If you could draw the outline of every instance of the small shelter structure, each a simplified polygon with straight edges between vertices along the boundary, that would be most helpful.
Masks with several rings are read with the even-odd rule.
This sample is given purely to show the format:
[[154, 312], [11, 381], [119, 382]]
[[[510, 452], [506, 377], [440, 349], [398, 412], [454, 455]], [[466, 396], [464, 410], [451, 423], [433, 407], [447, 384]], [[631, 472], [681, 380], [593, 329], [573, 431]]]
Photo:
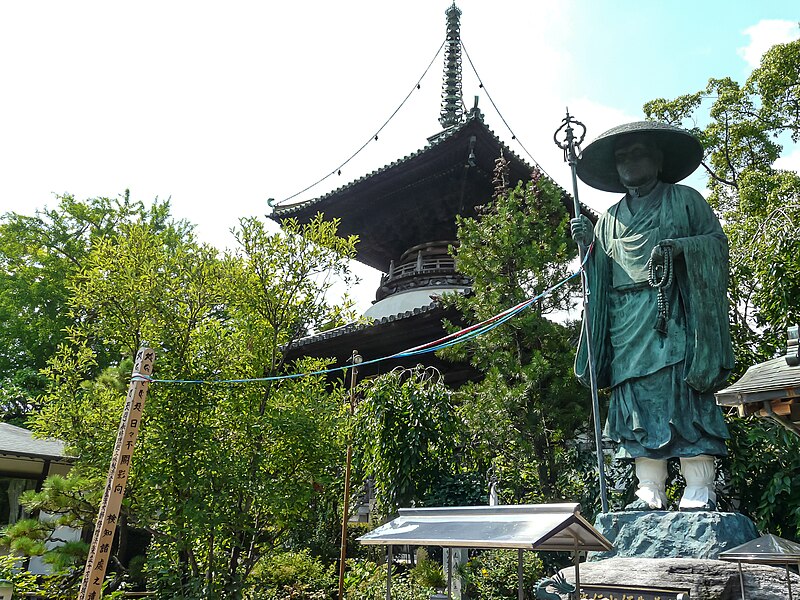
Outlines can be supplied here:
[[794, 326], [789, 328], [786, 355], [750, 367], [736, 383], [715, 393], [717, 403], [723, 406], [736, 406], [742, 416], [754, 414], [763, 417], [772, 419], [793, 433], [800, 435], [800, 355], [799, 348], [800, 328]]
[[783, 565], [786, 569], [786, 580], [789, 600], [793, 599], [789, 564], [800, 564], [800, 544], [781, 538], [772, 534], [767, 534], [761, 537], [721, 553], [719, 559], [738, 563], [741, 593], [742, 600], [746, 600], [742, 563], [773, 565]]
[[23, 515], [19, 502], [19, 496], [26, 490], [40, 490], [45, 479], [52, 474], [67, 475], [74, 460], [65, 454], [64, 443], [58, 440], [35, 438], [29, 430], [6, 423], [0, 423], [0, 525], [14, 524]]
[[[18, 500], [23, 492], [30, 490], [40, 491], [46, 478], [51, 475], [68, 475], [75, 458], [66, 455], [63, 441], [49, 438], [36, 438], [31, 431], [8, 423], [0, 423], [0, 526], [12, 525], [20, 519], [29, 517]], [[73, 541], [80, 538], [81, 531], [61, 525], [53, 537], [61, 541], [52, 540], [47, 542], [49, 548], [67, 541]], [[47, 574], [52, 572], [52, 566], [44, 563], [41, 557], [33, 557], [30, 561], [28, 569], [33, 574]], [[43, 521], [51, 517], [45, 513], [40, 511], [38, 518]]]
[[[505, 548], [519, 550], [519, 598], [523, 598], [521, 563], [524, 550], [573, 552], [576, 588], [580, 589], [579, 565], [581, 552], [611, 550], [613, 545], [580, 514], [580, 505], [575, 503], [417, 508], [400, 509], [399, 516], [358, 539], [362, 544], [387, 545], [387, 600], [391, 599], [391, 549], [394, 545], [439, 546], [446, 548], [469, 548], [482, 549]], [[448, 577], [448, 590], [452, 586]]]

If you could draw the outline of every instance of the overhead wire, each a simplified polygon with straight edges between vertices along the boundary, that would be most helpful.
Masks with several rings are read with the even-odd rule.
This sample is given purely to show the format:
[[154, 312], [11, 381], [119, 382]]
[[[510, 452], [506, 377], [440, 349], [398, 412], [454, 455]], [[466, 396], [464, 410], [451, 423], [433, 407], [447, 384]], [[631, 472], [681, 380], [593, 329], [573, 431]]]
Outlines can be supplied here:
[[[484, 334], [498, 327], [580, 274], [585, 264], [585, 261], [577, 271], [540, 294], [502, 312], [482, 322], [463, 329], [428, 343], [393, 354], [359, 363], [362, 366], [394, 359], [411, 357], [440, 350], [457, 345]], [[315, 187], [334, 174], [341, 174], [341, 169], [365, 149], [372, 141], [376, 141], [379, 135], [406, 103], [415, 90], [419, 89], [423, 80], [446, 43], [445, 38], [420, 77], [403, 100], [376, 132], [349, 157], [337, 167], [315, 182], [303, 189], [279, 201], [269, 200], [270, 206], [279, 206]], [[305, 372], [260, 378], [205, 380], [184, 380], [156, 379], [141, 375], [136, 375], [151, 382], [193, 384], [226, 384], [276, 381], [316, 375], [324, 375], [351, 369], [355, 365], [346, 365], [338, 367]], [[486, 95], [495, 111], [516, 142], [539, 170], [548, 178], [553, 179], [535, 159], [512, 129], [500, 111], [479, 74], [462, 40], [459, 41], [480, 87]], [[466, 109], [462, 98], [462, 106]]]
[[[403, 107], [414, 92], [421, 88], [421, 83], [447, 42], [446, 38], [444, 39], [422, 74], [403, 100], [376, 132], [369, 137], [356, 151], [337, 167], [313, 183], [293, 194], [279, 201], [272, 199], [267, 200], [270, 206], [280, 206], [315, 187], [335, 174], [341, 174], [341, 169], [357, 156], [372, 142], [378, 140], [379, 135]], [[520, 147], [537, 168], [541, 172], [549, 178], [553, 179], [536, 160], [518, 137], [504, 117], [485, 85], [472, 60], [462, 39], [460, 44], [472, 70], [478, 80], [479, 86], [485, 93], [495, 111], [509, 132]], [[466, 113], [466, 106], [462, 98], [462, 106]]]
[[336, 168], [331, 171], [315, 182], [303, 189], [279, 201], [267, 200], [270, 206], [279, 206], [317, 186], [328, 178], [335, 174], [341, 174], [341, 169], [359, 154], [372, 142], [378, 140], [378, 136], [383, 130], [392, 120], [408, 100], [415, 91], [421, 88], [421, 83], [434, 62], [441, 52], [447, 40], [445, 39], [440, 46], [424, 71], [417, 81], [400, 104], [378, 130], [359, 148], [348, 158]]
[[495, 111], [512, 136], [512, 139], [517, 142], [522, 149], [534, 164], [538, 170], [550, 179], [554, 180], [535, 159], [527, 149], [519, 138], [512, 129], [500, 111], [478, 73], [462, 39], [461, 46], [468, 61], [478, 81], [480, 89], [484, 91]]
[[510, 320], [540, 300], [548, 296], [582, 273], [593, 247], [590, 246], [581, 265], [576, 271], [539, 294], [501, 312], [479, 323], [472, 325], [433, 341], [420, 345], [386, 356], [361, 362], [356, 365], [347, 365], [326, 369], [320, 369], [312, 371], [258, 378], [226, 379], [203, 380], [199, 379], [159, 379], [140, 374], [131, 379], [147, 381], [153, 383], [176, 384], [230, 384], [267, 382], [294, 379], [304, 377], [330, 374], [345, 371], [356, 366], [363, 366], [398, 359], [411, 357], [434, 352], [457, 345], [489, 332]]

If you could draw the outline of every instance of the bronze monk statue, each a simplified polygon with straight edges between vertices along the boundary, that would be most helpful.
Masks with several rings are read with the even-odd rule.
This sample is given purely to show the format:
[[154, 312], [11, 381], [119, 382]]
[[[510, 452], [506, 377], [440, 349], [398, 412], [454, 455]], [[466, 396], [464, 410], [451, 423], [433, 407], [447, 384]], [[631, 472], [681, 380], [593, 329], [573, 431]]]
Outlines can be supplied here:
[[[654, 122], [637, 122], [610, 129], [585, 148], [577, 164], [577, 174], [588, 186], [626, 195], [601, 216], [594, 228], [586, 217], [571, 220], [572, 237], [586, 246], [595, 243], [586, 266], [590, 297], [588, 312], [599, 388], [610, 388], [610, 406], [604, 434], [617, 444], [616, 458], [634, 459], [639, 499], [628, 509], [666, 509], [667, 458], [679, 458], [687, 485], [679, 504], [680, 510], [710, 510], [716, 508], [714, 457], [726, 455], [727, 428], [713, 394], [725, 380], [734, 365], [728, 318], [728, 242], [717, 217], [698, 191], [676, 183], [695, 171], [702, 158], [702, 147], [698, 139], [682, 129]], [[580, 340], [575, 366], [577, 376], [588, 385], [587, 342]]]

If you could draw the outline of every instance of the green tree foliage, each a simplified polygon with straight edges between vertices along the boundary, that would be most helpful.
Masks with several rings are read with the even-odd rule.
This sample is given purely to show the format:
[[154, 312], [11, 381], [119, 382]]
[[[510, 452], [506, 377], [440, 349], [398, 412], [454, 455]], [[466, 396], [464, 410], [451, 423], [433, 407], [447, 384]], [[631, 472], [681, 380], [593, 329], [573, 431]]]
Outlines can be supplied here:
[[800, 471], [800, 438], [794, 433], [788, 431], [776, 423], [762, 419], [731, 417], [728, 422], [731, 433], [730, 455], [723, 459], [723, 471], [726, 475], [723, 488], [727, 501], [738, 500], [742, 510], [751, 516], [760, 530], [770, 532], [787, 538], [800, 539], [800, 479], [797, 475]]
[[[800, 322], [800, 237], [796, 234], [800, 217], [800, 176], [796, 171], [778, 168], [775, 163], [782, 155], [784, 142], [800, 142], [800, 39], [770, 48], [743, 86], [730, 78], [710, 79], [706, 89], [671, 100], [657, 99], [644, 106], [647, 117], [691, 128], [705, 146], [704, 164], [708, 177], [709, 203], [720, 215], [730, 242], [731, 274], [729, 297], [738, 376], [749, 366], [773, 357], [785, 344], [787, 326]], [[725, 479], [730, 485], [726, 497], [738, 509], [754, 518], [759, 527], [797, 538], [800, 534], [800, 494], [797, 485], [797, 440], [779, 427], [754, 418], [742, 419], [732, 416], [728, 420], [731, 431], [730, 456], [724, 460]]]
[[706, 151], [703, 165], [708, 175], [709, 203], [720, 214], [731, 247], [731, 278], [730, 295], [734, 344], [740, 369], [770, 357], [784, 344], [787, 326], [800, 321], [800, 309], [796, 301], [800, 290], [800, 241], [795, 230], [800, 218], [800, 175], [795, 171], [777, 168], [775, 164], [783, 150], [781, 142], [800, 140], [800, 40], [770, 48], [743, 86], [729, 78], [711, 79], [705, 89], [673, 100], [658, 99], [645, 104], [644, 110], [647, 117], [691, 128], [702, 141]]
[[[547, 318], [568, 307], [575, 288], [567, 285], [546, 296], [513, 319], [483, 335], [447, 351], [446, 356], [471, 363], [483, 375], [480, 381], [463, 386], [458, 392], [459, 418], [463, 423], [463, 463], [485, 474], [492, 465], [506, 497], [503, 502], [542, 502], [574, 497], [575, 490], [563, 489], [560, 480], [567, 443], [588, 423], [589, 393], [576, 382], [572, 367], [577, 330], [571, 325], [563, 325]], [[457, 259], [459, 270], [473, 279], [473, 292], [465, 296], [450, 296], [448, 300], [458, 307], [468, 323], [480, 322], [541, 293], [567, 277], [577, 252], [567, 230], [569, 216], [563, 202], [562, 191], [536, 171], [531, 181], [499, 197], [486, 207], [478, 219], [459, 218]]]
[[[124, 222], [116, 225], [113, 233], [94, 240], [76, 275], [68, 282], [68, 335], [44, 370], [48, 381], [41, 408], [31, 423], [38, 434], [58, 437], [66, 442], [68, 452], [81, 457], [61, 487], [77, 497], [61, 506], [54, 496], [31, 495], [30, 503], [78, 521], [75, 502], [88, 505], [95, 516], [123, 405], [132, 353], [145, 344], [156, 349], [155, 377], [168, 380], [203, 380], [269, 378], [290, 371], [319, 369], [321, 361], [284, 365], [284, 349], [307, 330], [347, 317], [347, 304], [332, 304], [327, 296], [337, 276], [348, 279], [347, 260], [353, 256], [355, 239], [336, 238], [336, 223], [323, 221], [321, 215], [305, 226], [289, 221], [281, 234], [270, 233], [259, 219], [243, 219], [236, 233], [240, 251], [221, 258], [213, 248], [197, 244], [190, 230], [165, 219], [162, 223]], [[331, 392], [321, 376], [252, 383], [228, 384], [152, 383], [120, 518], [120, 547], [124, 547], [125, 525], [145, 529], [153, 535], [146, 568], [162, 598], [238, 598], [252, 585], [251, 572], [262, 557], [284, 542], [292, 529], [314, 517], [310, 513], [319, 496], [331, 490], [341, 456], [336, 433], [341, 413], [341, 395]], [[124, 572], [121, 560], [114, 565]]]
[[[132, 202], [126, 192], [122, 199], [99, 198], [81, 202], [68, 195], [59, 197], [57, 208], [39, 210], [32, 216], [9, 213], [0, 217], [0, 390], [0, 406], [6, 419], [21, 424], [34, 403], [35, 397], [43, 390], [45, 382], [39, 374], [66, 336], [65, 330], [76, 321], [69, 310], [70, 284], [80, 275], [85, 260], [97, 242], [113, 235], [119, 226], [136, 222], [145, 223], [156, 229], [163, 229], [169, 213], [168, 202], [156, 202], [148, 209], [140, 202]], [[188, 224], [174, 224], [178, 231], [187, 230]]]
[[358, 407], [354, 427], [355, 447], [353, 464], [354, 471], [361, 480], [371, 477], [374, 481], [379, 514], [393, 515], [399, 507], [425, 503], [425, 499], [452, 470], [450, 461], [455, 430], [455, 417], [451, 391], [444, 386], [437, 372], [418, 367], [410, 370], [397, 369], [361, 385], [365, 397]]

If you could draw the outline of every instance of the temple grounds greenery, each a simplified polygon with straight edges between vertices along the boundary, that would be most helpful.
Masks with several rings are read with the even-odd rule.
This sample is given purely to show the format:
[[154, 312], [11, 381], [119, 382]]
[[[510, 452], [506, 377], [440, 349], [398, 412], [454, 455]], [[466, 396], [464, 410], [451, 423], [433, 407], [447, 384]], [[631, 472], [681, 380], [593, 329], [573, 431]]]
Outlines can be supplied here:
[[[354, 497], [368, 479], [376, 486], [375, 519], [389, 518], [399, 506], [486, 504], [490, 474], [498, 479], [502, 503], [580, 501], [589, 517], [599, 508], [593, 455], [581, 443], [590, 429], [588, 393], [570, 375], [577, 328], [545, 318], [574, 300], [566, 287], [500, 327], [446, 352], [445, 358], [469, 362], [482, 377], [458, 390], [447, 389], [435, 373], [421, 368], [394, 372], [358, 385], [359, 407], [354, 420], [347, 419], [345, 388], [319, 376], [245, 384], [152, 384], [105, 589], [107, 596], [145, 587], [161, 598], [331, 598], [335, 596], [345, 443], [354, 440]], [[5, 558], [0, 575], [14, 579], [19, 589], [51, 598], [74, 598], [87, 548], [83, 541], [48, 550], [44, 543], [56, 523], [90, 530], [98, 509], [135, 350], [146, 344], [156, 349], [156, 378], [178, 380], [260, 378], [321, 368], [325, 360], [286, 365], [281, 348], [306, 332], [343, 323], [352, 317], [348, 300], [329, 297], [333, 278], [353, 281], [347, 267], [357, 240], [336, 237], [336, 222], [287, 223], [282, 234], [271, 233], [260, 219], [243, 219], [236, 231], [238, 249], [225, 255], [197, 241], [190, 223], [174, 220], [165, 201], [146, 206], [124, 195], [119, 199], [59, 197], [57, 206], [30, 217], [8, 213], [0, 222], [0, 396], [3, 419], [64, 440], [76, 461], [68, 477], [50, 477], [40, 492], [24, 495], [28, 511], [44, 510], [58, 517], [51, 525], [25, 519], [6, 529], [1, 543], [19, 556], [45, 556], [56, 575], [37, 579]], [[732, 247], [731, 309], [739, 369], [773, 356], [782, 343], [786, 324], [797, 322], [800, 263], [796, 223], [800, 221], [800, 179], [796, 172], [774, 168], [783, 135], [799, 140], [800, 41], [773, 48], [743, 86], [725, 78], [694, 94], [647, 103], [647, 116], [696, 128], [707, 149], [710, 201], [723, 217]], [[488, 200], [479, 218], [459, 220], [458, 268], [474, 280], [474, 294], [443, 299], [459, 308], [466, 323], [478, 322], [540, 292], [565, 276], [575, 252], [567, 234], [562, 191], [537, 173], [530, 183]], [[731, 456], [723, 462], [726, 506], [750, 515], [760, 527], [795, 540], [800, 534], [799, 444], [797, 438], [764, 421], [731, 417]], [[464, 569], [470, 597], [515, 597], [515, 552], [476, 555]], [[353, 541], [360, 528], [350, 535], [345, 587], [349, 599], [379, 598], [386, 590], [384, 561]], [[398, 566], [391, 588], [395, 598], [423, 599], [433, 592], [430, 561]], [[612, 484], [611, 507], [624, 503], [631, 483], [623, 472]], [[556, 567], [532, 556], [525, 575], [531, 582]]]

